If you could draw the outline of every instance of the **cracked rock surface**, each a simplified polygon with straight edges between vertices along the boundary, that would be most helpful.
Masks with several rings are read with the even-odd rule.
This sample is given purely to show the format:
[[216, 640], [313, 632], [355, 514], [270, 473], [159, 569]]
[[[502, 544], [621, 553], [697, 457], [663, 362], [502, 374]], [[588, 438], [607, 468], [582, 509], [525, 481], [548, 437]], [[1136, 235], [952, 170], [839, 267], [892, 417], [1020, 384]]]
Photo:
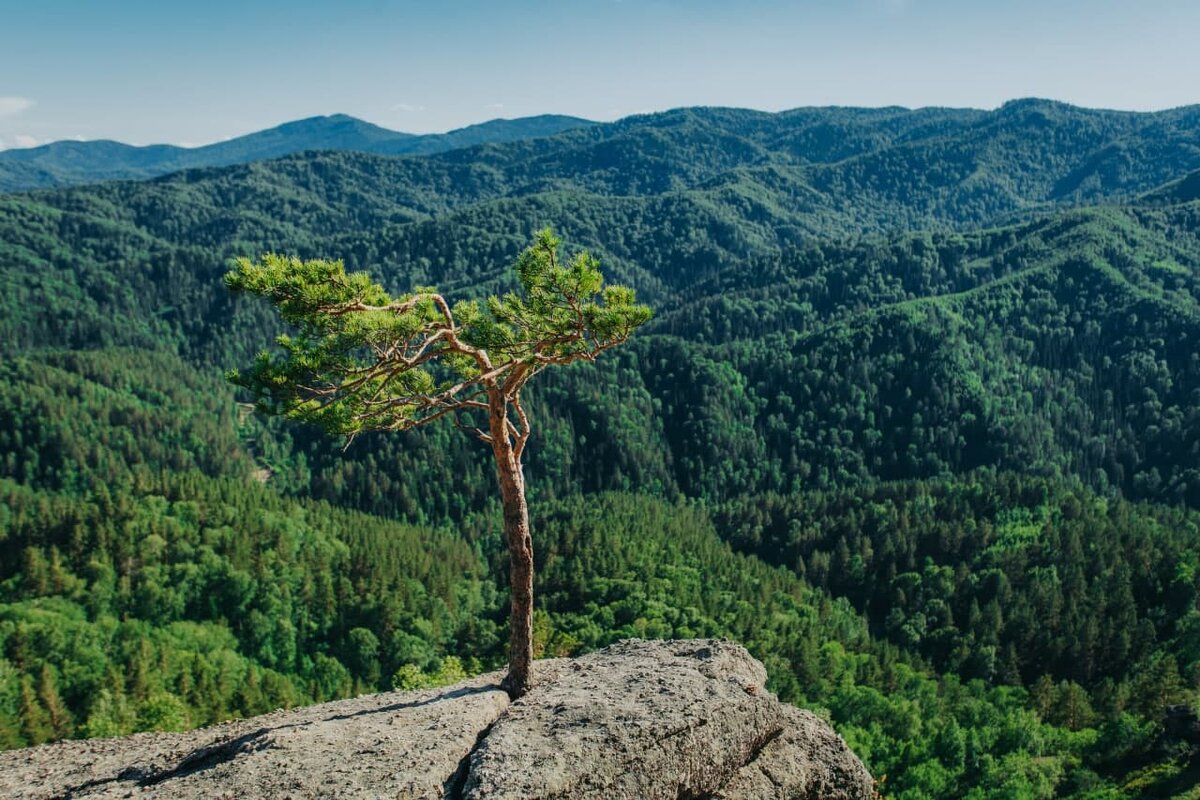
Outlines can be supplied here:
[[378, 694], [275, 713], [186, 733], [137, 735], [118, 739], [65, 742], [0, 754], [0, 797], [45, 800], [52, 798], [415, 798], [480, 800], [562, 798], [717, 798], [735, 800], [831, 798], [853, 800], [873, 798], [873, 781], [857, 758], [820, 718], [780, 703], [764, 689], [765, 670], [739, 646], [719, 640], [667, 641], [629, 640], [577, 659], [540, 661], [535, 666], [535, 689], [513, 704], [499, 687], [499, 672], [447, 687], [419, 692]]
[[845, 743], [823, 720], [810, 712], [784, 705], [783, 712], [785, 724], [781, 732], [761, 749], [755, 758], [744, 765], [714, 795], [714, 800], [855, 800], [874, 797], [873, 780], [862, 764]]

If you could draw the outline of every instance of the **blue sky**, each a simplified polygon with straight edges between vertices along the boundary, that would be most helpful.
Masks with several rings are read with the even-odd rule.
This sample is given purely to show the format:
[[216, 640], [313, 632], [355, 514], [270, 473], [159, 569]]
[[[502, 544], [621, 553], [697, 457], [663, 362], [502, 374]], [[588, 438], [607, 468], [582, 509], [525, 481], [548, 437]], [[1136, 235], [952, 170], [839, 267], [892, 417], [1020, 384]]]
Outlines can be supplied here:
[[686, 105], [728, 105], [773, 110], [809, 105], [941, 105], [991, 108], [1013, 97], [1040, 96], [1088, 106], [1146, 110], [1200, 102], [1199, 2], [1195, 0], [810, 0], [797, 2], [680, 0], [341, 0], [337, 4], [299, 0], [124, 0], [0, 0], [0, 146], [11, 147], [67, 138], [111, 138], [134, 143], [198, 144], [235, 136], [305, 116], [343, 112], [395, 129], [416, 132], [441, 131], [483, 120], [553, 112], [603, 119]]

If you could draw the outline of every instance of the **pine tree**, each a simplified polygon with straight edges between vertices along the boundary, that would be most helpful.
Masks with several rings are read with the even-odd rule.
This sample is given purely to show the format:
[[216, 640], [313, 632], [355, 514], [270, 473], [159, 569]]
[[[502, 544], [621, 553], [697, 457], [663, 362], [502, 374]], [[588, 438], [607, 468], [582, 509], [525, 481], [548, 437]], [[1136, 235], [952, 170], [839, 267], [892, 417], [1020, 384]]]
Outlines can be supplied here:
[[249, 373], [230, 372], [231, 381], [252, 391], [259, 411], [311, 423], [351, 439], [365, 431], [405, 431], [446, 417], [487, 444], [493, 452], [502, 503], [505, 535], [509, 553], [511, 602], [509, 672], [504, 685], [515, 698], [529, 691], [532, 658], [533, 558], [522, 459], [532, 428], [520, 394], [530, 379], [548, 367], [595, 360], [602, 352], [622, 343], [652, 314], [627, 287], [604, 286], [597, 260], [584, 251], [564, 264], [558, 258], [559, 241], [547, 229], [519, 257], [515, 268], [522, 292], [489, 298], [486, 307], [472, 300], [451, 304], [435, 290], [423, 287], [395, 299], [364, 273], [346, 273], [342, 262], [265, 256], [257, 263], [243, 258], [226, 278], [231, 289], [267, 297], [298, 333], [277, 338], [282, 355], [261, 354]]
[[56, 739], [66, 738], [73, 731], [74, 722], [59, 693], [57, 686], [57, 682], [53, 668], [48, 663], [44, 663], [39, 676], [38, 695], [41, 702], [46, 711]]
[[39, 701], [30, 676], [24, 675], [21, 682], [20, 697], [20, 708], [19, 712], [22, 734], [29, 745], [36, 745], [49, 741], [54, 737], [54, 731], [49, 716]]

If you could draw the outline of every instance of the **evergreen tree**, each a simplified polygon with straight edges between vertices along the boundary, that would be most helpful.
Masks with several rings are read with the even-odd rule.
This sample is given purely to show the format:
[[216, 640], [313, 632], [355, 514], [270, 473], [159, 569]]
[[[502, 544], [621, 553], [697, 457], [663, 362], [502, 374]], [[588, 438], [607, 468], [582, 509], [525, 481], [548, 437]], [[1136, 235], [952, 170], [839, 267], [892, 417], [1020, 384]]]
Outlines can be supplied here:
[[74, 726], [73, 720], [60, 695], [54, 670], [49, 663], [43, 663], [39, 679], [38, 695], [41, 702], [46, 711], [55, 738], [65, 738], [71, 733]]
[[508, 691], [516, 698], [528, 691], [533, 650], [533, 558], [522, 459], [532, 428], [520, 396], [529, 379], [549, 366], [595, 360], [600, 353], [622, 343], [652, 315], [648, 307], [636, 304], [633, 289], [604, 285], [598, 261], [583, 251], [565, 264], [558, 260], [558, 241], [547, 228], [517, 260], [516, 271], [523, 292], [488, 298], [486, 310], [476, 301], [462, 301], [452, 306], [440, 293], [424, 287], [394, 299], [365, 273], [346, 273], [342, 262], [311, 261], [268, 255], [256, 263], [243, 258], [226, 278], [230, 289], [266, 296], [299, 334], [277, 338], [283, 355], [261, 354], [250, 373], [231, 372], [231, 381], [252, 391], [260, 411], [316, 424], [328, 431], [352, 437], [364, 431], [412, 429], [448, 417], [491, 447], [498, 477], [510, 563], [511, 610]]
[[34, 689], [32, 678], [26, 675], [22, 677], [20, 693], [20, 708], [19, 712], [23, 736], [28, 744], [35, 745], [49, 741], [53, 738], [54, 730], [49, 715], [42, 706]]

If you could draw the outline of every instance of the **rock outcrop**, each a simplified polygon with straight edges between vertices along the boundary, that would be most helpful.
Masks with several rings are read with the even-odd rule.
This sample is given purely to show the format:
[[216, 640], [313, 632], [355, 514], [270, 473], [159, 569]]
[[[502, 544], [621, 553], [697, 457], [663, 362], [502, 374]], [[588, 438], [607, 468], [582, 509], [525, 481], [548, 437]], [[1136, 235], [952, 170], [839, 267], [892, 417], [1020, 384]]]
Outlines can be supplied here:
[[525, 697], [511, 704], [495, 673], [434, 691], [379, 694], [276, 713], [181, 734], [143, 734], [117, 739], [67, 742], [0, 754], [0, 797], [45, 800], [52, 798], [391, 798], [442, 800], [548, 800], [552, 798], [623, 800], [718, 798], [725, 800], [861, 800], [875, 796], [872, 778], [843, 742], [819, 717], [782, 704], [763, 688], [766, 671], [738, 645], [716, 640], [678, 641], [630, 640], [579, 658], [542, 661], [535, 665], [536, 687]]

